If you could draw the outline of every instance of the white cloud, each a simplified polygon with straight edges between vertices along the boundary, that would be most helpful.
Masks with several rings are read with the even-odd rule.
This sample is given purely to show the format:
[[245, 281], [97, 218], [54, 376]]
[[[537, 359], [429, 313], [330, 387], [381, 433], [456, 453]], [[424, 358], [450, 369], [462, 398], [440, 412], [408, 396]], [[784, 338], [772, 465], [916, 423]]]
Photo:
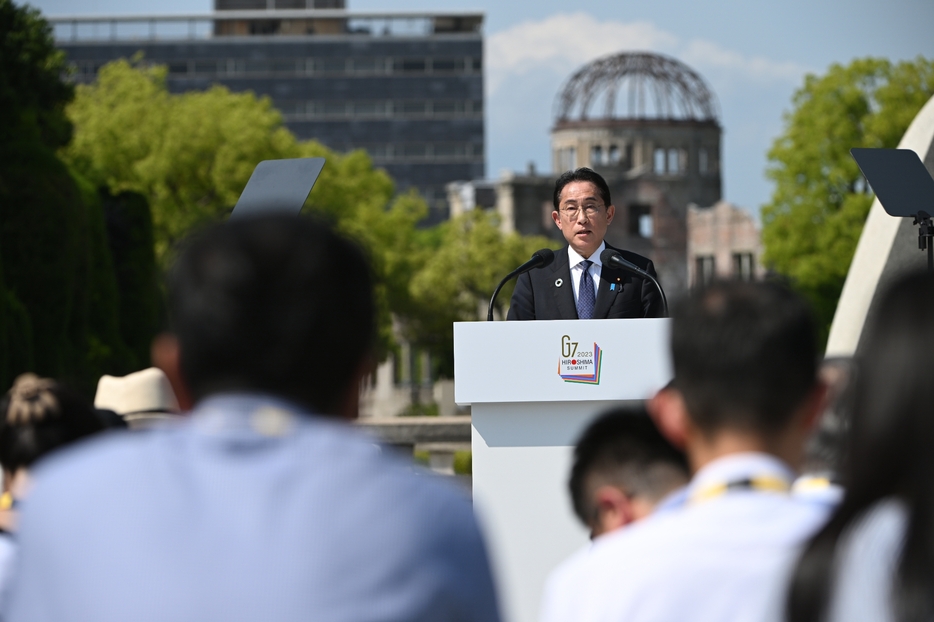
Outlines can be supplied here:
[[668, 55], [680, 60], [700, 73], [714, 91], [721, 106], [722, 121], [728, 130], [724, 136], [724, 186], [731, 200], [746, 206], [760, 205], [767, 197], [768, 185], [761, 174], [765, 166], [765, 154], [780, 122], [782, 109], [805, 73], [814, 69], [800, 65], [742, 53], [705, 38], [682, 38], [649, 22], [600, 21], [584, 12], [560, 14], [538, 21], [528, 21], [486, 36], [486, 59], [489, 171], [522, 169], [529, 160], [534, 160], [543, 171], [551, 167], [548, 132], [553, 120], [553, 106], [556, 94], [574, 71], [596, 58], [622, 51], [649, 51]]
[[695, 39], [682, 48], [678, 54], [679, 58], [689, 65], [701, 68], [723, 69], [740, 76], [766, 82], [784, 82], [797, 83], [805, 73], [812, 70], [796, 63], [774, 61], [758, 56], [748, 57], [732, 50], [725, 49], [718, 44], [707, 40]]
[[540, 70], [556, 72], [564, 77], [578, 67], [595, 58], [623, 50], [658, 50], [672, 47], [678, 41], [675, 36], [659, 29], [649, 22], [637, 22], [599, 21], [590, 15], [580, 12], [569, 14], [557, 14], [543, 20], [525, 22], [487, 37], [486, 48], [488, 87], [491, 94], [500, 88], [514, 74]]
[[661, 29], [650, 22], [599, 21], [588, 13], [579, 12], [568, 14], [557, 14], [539, 21], [528, 21], [488, 36], [486, 53], [489, 94], [493, 94], [509, 82], [511, 76], [538, 71], [559, 74], [561, 82], [582, 65], [599, 57], [617, 52], [643, 50], [669, 53], [696, 69], [728, 73], [730, 81], [751, 79], [763, 82], [797, 83], [809, 69], [796, 63], [775, 61], [759, 56], [746, 56], [734, 50], [727, 49], [712, 41], [701, 39], [682, 41], [674, 34]]

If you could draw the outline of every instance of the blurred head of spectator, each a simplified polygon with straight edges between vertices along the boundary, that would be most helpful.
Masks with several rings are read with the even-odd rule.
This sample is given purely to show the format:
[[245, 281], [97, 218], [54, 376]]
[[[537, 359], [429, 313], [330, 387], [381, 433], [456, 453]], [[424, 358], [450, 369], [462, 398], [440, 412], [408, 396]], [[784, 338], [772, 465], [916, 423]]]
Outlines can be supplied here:
[[0, 413], [4, 414], [0, 425], [0, 464], [3, 468], [5, 505], [22, 498], [28, 487], [28, 472], [35, 462], [52, 451], [103, 429], [103, 424], [90, 404], [53, 380], [38, 377], [32, 374], [23, 374], [16, 379], [13, 386], [0, 401]]
[[[836, 601], [837, 610], [875, 611], [873, 603], [883, 603], [885, 617], [872, 619], [927, 620], [934, 617], [934, 591], [930, 590], [934, 567], [934, 446], [934, 323], [931, 319], [934, 308], [934, 274], [927, 272], [903, 276], [881, 295], [861, 340], [853, 374], [850, 412], [840, 478], [846, 490], [842, 503], [824, 529], [811, 540], [798, 565], [791, 587], [787, 613], [791, 620], [826, 620], [836, 589], [843, 600]], [[841, 565], [839, 555], [848, 549], [847, 563]]]
[[660, 428], [675, 444], [684, 446], [694, 470], [721, 456], [748, 451], [770, 453], [793, 465], [800, 465], [804, 445], [823, 402], [824, 390], [817, 373], [816, 327], [807, 303], [781, 283], [725, 281], [715, 283], [685, 299], [673, 309], [671, 341], [676, 390], [666, 397], [666, 408], [654, 414]]
[[320, 414], [355, 417], [358, 405], [358, 383], [371, 367], [370, 353], [375, 339], [375, 312], [370, 271], [364, 255], [355, 245], [308, 218], [269, 216], [236, 220], [189, 237], [168, 277], [168, 302], [172, 335], [157, 339], [153, 348], [154, 362], [167, 373], [183, 410], [211, 394], [247, 391], [281, 396]]
[[683, 453], [671, 445], [660, 433], [644, 408], [619, 408], [603, 414], [587, 427], [576, 444], [569, 486], [575, 514], [590, 530], [593, 538], [625, 526], [650, 514], [661, 499], [676, 489], [685, 485], [688, 479], [688, 467]]

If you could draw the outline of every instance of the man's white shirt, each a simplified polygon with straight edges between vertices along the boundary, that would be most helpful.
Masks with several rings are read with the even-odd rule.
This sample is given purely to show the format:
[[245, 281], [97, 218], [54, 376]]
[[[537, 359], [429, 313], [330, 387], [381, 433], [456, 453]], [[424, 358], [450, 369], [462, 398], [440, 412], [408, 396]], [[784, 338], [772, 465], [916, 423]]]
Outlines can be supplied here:
[[[575, 304], [577, 304], [579, 297], [580, 280], [583, 269], [582, 262], [586, 260], [570, 246], [568, 246], [568, 252], [569, 264]], [[606, 247], [605, 242], [601, 242], [600, 246], [596, 250], [588, 259], [594, 264], [590, 267], [589, 272], [594, 281], [594, 293], [598, 292], [602, 266], [600, 255]]]
[[701, 468], [681, 497], [681, 507], [671, 507], [627, 528], [603, 536], [560, 567], [547, 582], [542, 608], [541, 622], [678, 621], [739, 621], [782, 620], [787, 576], [801, 544], [823, 524], [830, 509], [824, 505], [801, 502], [787, 493], [738, 488], [710, 497], [706, 491], [756, 477], [787, 482], [789, 487], [795, 476], [784, 463], [767, 454], [747, 453], [723, 457]]

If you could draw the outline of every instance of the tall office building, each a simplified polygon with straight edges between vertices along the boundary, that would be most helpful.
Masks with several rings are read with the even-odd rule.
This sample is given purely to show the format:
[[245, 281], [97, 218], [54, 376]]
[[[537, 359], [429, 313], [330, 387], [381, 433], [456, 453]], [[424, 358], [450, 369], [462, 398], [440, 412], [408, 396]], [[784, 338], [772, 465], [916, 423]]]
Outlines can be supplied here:
[[217, 82], [234, 91], [248, 91], [269, 96], [283, 115], [288, 128], [300, 139], [315, 139], [336, 150], [367, 149], [377, 166], [387, 169], [400, 190], [415, 186], [431, 206], [430, 223], [447, 217], [445, 184], [454, 180], [482, 178], [485, 171], [484, 134], [482, 14], [461, 12], [355, 12], [346, 10], [343, 0], [215, 0], [215, 12], [201, 15], [51, 17], [57, 43], [76, 68], [76, 81], [91, 82], [102, 64], [142, 52], [147, 61], [167, 65], [169, 90], [176, 92], [205, 89]]

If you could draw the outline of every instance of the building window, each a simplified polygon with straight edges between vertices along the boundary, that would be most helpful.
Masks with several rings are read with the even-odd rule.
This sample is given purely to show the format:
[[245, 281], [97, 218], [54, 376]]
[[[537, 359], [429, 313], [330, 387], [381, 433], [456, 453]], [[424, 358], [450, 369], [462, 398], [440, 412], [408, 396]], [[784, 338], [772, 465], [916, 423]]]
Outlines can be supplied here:
[[592, 147], [591, 152], [591, 165], [599, 165], [603, 164], [603, 152], [601, 146], [597, 145]]
[[628, 233], [632, 236], [644, 238], [651, 238], [653, 234], [653, 229], [652, 210], [650, 205], [633, 204], [629, 206], [629, 222]]
[[277, 100], [274, 105], [284, 114], [287, 121], [319, 118], [340, 119], [362, 118], [377, 119], [394, 117], [409, 118], [477, 118], [482, 116], [482, 101], [435, 100], [405, 100], [313, 101]]
[[608, 153], [609, 157], [609, 163], [614, 164], [618, 163], [620, 158], [620, 151], [617, 145], [613, 144], [615, 145], [610, 145]]
[[748, 281], [754, 280], [755, 276], [755, 261], [753, 253], [748, 252], [744, 253], [733, 253], [733, 276], [739, 280]]
[[711, 255], [695, 257], [695, 287], [702, 287], [711, 283], [715, 277], [715, 257]]
[[707, 175], [716, 174], [718, 168], [717, 153], [716, 149], [706, 148], [703, 147], [698, 150], [698, 172], [703, 175]]
[[435, 58], [432, 62], [432, 69], [433, 73], [452, 73], [463, 69], [463, 60], [452, 58]]
[[558, 164], [559, 168], [562, 172], [576, 169], [576, 147], [566, 147], [568, 148], [563, 148], [558, 151]]
[[338, 149], [346, 151], [356, 148], [366, 149], [375, 162], [381, 163], [404, 162], [473, 162], [483, 158], [483, 145], [474, 143], [378, 143], [380, 144], [346, 145]]
[[665, 150], [661, 148], [657, 148], [654, 152], [654, 172], [657, 174], [664, 174], [666, 169], [665, 165], [666, 155]]
[[686, 158], [683, 149], [671, 148], [667, 150], [667, 174], [683, 174], [686, 169]]
[[404, 100], [395, 104], [394, 109], [396, 116], [411, 117], [422, 117], [426, 116], [427, 108], [427, 102], [423, 100]]
[[385, 63], [383, 58], [362, 57], [352, 59], [351, 64], [353, 72], [358, 73], [385, 73]]
[[406, 74], [423, 73], [426, 71], [427, 65], [425, 58], [404, 58], [394, 60], [394, 72]]
[[347, 66], [346, 60], [343, 58], [316, 58], [313, 62], [313, 71], [317, 74], [331, 75], [342, 74], [346, 72]]

